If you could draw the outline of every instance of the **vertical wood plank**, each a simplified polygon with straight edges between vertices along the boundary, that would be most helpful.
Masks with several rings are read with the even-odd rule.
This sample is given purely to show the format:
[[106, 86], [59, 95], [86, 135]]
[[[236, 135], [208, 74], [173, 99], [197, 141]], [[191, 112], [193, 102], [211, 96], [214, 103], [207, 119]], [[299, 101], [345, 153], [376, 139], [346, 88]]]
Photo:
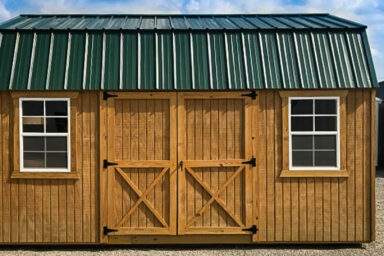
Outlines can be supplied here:
[[[227, 110], [226, 114], [227, 116], [226, 120], [227, 132], [227, 147], [226, 151], [227, 155], [227, 159], [235, 159], [235, 149], [236, 151], [235, 142], [236, 138], [235, 137], [235, 114], [234, 105], [235, 103], [233, 99], [227, 99]], [[234, 203], [235, 181], [227, 186], [225, 191], [226, 195], [226, 204], [232, 213], [234, 210]], [[226, 226], [234, 226], [236, 225], [231, 218], [227, 216]], [[226, 180], [229, 178], [233, 171], [227, 168], [226, 176]], [[235, 102], [238, 103], [242, 102]]]
[[[219, 144], [218, 150], [219, 148], [218, 157], [220, 159], [227, 159], [227, 139], [223, 139], [227, 137], [227, 99], [220, 99], [219, 102], [219, 135], [218, 133], [219, 140]], [[218, 211], [219, 217], [218, 222], [218, 226], [223, 227], [227, 224], [227, 215], [224, 210], [220, 207]], [[219, 168], [218, 179], [218, 188], [222, 187], [226, 180], [226, 176], [227, 176], [225, 168]], [[222, 193], [218, 196], [226, 203], [226, 193]]]
[[18, 229], [18, 241], [21, 242], [26, 242], [27, 240], [27, 192], [26, 181], [24, 180], [19, 180], [17, 181], [18, 187], [18, 214], [19, 212], [18, 224], [19, 228]]
[[[139, 160], [139, 153], [138, 155], [139, 147], [139, 114], [138, 116], [139, 108], [139, 104], [138, 100], [132, 100], [130, 109], [132, 111], [130, 123], [131, 129], [131, 150], [130, 148], [131, 156], [130, 160]], [[136, 209], [131, 216], [131, 225], [132, 225], [136, 227], [139, 225], [138, 219], [139, 213], [138, 209]], [[137, 171], [133, 171], [131, 176], [133, 181], [135, 184], [139, 185], [139, 179]]]
[[371, 196], [370, 201], [371, 217], [370, 222], [371, 228], [370, 241], [374, 241], [376, 238], [376, 203], [375, 198], [376, 200], [375, 191], [376, 168], [375, 163], [375, 154], [372, 152], [375, 152], [376, 138], [377, 137], [373, 136], [376, 132], [376, 120], [375, 116], [376, 110], [376, 91], [375, 89], [371, 89], [371, 97], [370, 101], [371, 105], [371, 123], [370, 121], [371, 127], [371, 138], [370, 142], [371, 150], [371, 156], [370, 160], [371, 164], [370, 173], [370, 190]]
[[[147, 116], [147, 126], [146, 135], [147, 139], [146, 152], [146, 159], [151, 160], [155, 159], [154, 158], [154, 147], [155, 143], [154, 138], [154, 100], [147, 100], [147, 108], [146, 112]], [[149, 169], [148, 169], [147, 173], [146, 182], [146, 187], [150, 186], [150, 185], [155, 178], [155, 174], [157, 171], [153, 168]], [[152, 227], [156, 226], [156, 220], [153, 214], [152, 215], [150, 211], [148, 211], [147, 218], [147, 227]], [[153, 190], [147, 197], [147, 198], [154, 206], [154, 193], [155, 189], [153, 189]]]
[[51, 202], [50, 207], [51, 205], [51, 211], [50, 209], [51, 217], [51, 241], [57, 243], [59, 242], [59, 196], [58, 187], [59, 181], [57, 180], [52, 180], [50, 184], [51, 184], [50, 189], [51, 187], [51, 199], [50, 197]]
[[282, 137], [282, 116], [281, 109], [282, 111], [281, 99], [277, 92], [274, 92], [274, 105], [275, 115], [274, 119], [275, 125], [274, 124], [275, 134], [274, 138], [275, 142], [275, 152], [274, 156], [275, 158], [275, 171], [274, 169], [275, 177], [275, 236], [275, 241], [283, 241], [283, 182], [281, 178], [279, 178], [280, 172], [282, 168], [282, 163], [281, 165], [282, 157], [282, 143], [281, 145]]
[[266, 91], [261, 91], [259, 97], [259, 110], [257, 119], [259, 121], [257, 129], [258, 131], [258, 141], [257, 139], [258, 147], [258, 155], [257, 159], [259, 159], [258, 163], [259, 181], [259, 226], [260, 224], [259, 233], [259, 241], [267, 241], [267, 211], [266, 213], [267, 205], [267, 200], [266, 202], [267, 194], [267, 173], [266, 166], [266, 148], [267, 144], [266, 137], [266, 103], [267, 105], [266, 98], [267, 94]]
[[371, 152], [371, 136], [375, 138], [375, 134], [371, 134], [371, 119], [374, 115], [371, 111], [371, 92], [368, 90], [364, 90], [364, 132], [363, 136], [364, 150], [364, 187], [363, 185], [364, 194], [364, 241], [370, 241], [371, 233], [371, 192], [370, 188], [371, 180], [371, 165], [375, 165], [375, 163], [371, 161], [371, 154], [374, 154], [374, 152]]
[[99, 104], [98, 100], [97, 93], [93, 92], [92, 91], [91, 96], [92, 99], [90, 103], [91, 111], [90, 109], [91, 117], [91, 147], [90, 151], [91, 155], [90, 170], [91, 168], [90, 183], [90, 215], [91, 237], [90, 242], [97, 242], [98, 232], [99, 212], [98, 197], [99, 187], [95, 184], [98, 184], [98, 172], [99, 168], [98, 163], [98, 154], [99, 156], [98, 147], [99, 142], [98, 138], [99, 122], [97, 109]]
[[300, 221], [299, 216], [300, 206], [299, 199], [300, 201], [299, 194], [299, 178], [292, 178], [291, 181], [291, 226], [292, 232], [291, 230], [292, 241], [299, 241], [299, 223]]
[[266, 159], [267, 163], [266, 163], [267, 201], [267, 241], [274, 241], [275, 237], [275, 185], [274, 174], [275, 164], [274, 160], [275, 150], [275, 143], [272, 143], [275, 138], [274, 107], [274, 93], [275, 92], [271, 91], [266, 92], [267, 96], [266, 103], [266, 141], [267, 139], [266, 147], [267, 155]]
[[[219, 100], [212, 100], [211, 103], [211, 159], [214, 160], [218, 160], [219, 158]], [[213, 191], [216, 191], [218, 188], [218, 179], [219, 181], [218, 172], [218, 168], [211, 168], [210, 186]], [[214, 227], [218, 227], [219, 225], [219, 221], [218, 210], [216, 206], [211, 206], [210, 208], [211, 222], [211, 226]]]
[[307, 213], [306, 211], [307, 219], [307, 241], [315, 241], [315, 224], [316, 226], [315, 217], [315, 211], [316, 213], [315, 206], [316, 202], [315, 197], [315, 179], [313, 178], [308, 178], [307, 181], [307, 199], [306, 203]]
[[43, 242], [51, 242], [51, 199], [50, 201], [51, 196], [50, 181], [48, 180], [43, 180], [42, 182], [43, 204]]
[[83, 242], [91, 242], [91, 225], [90, 212], [91, 208], [90, 203], [90, 172], [91, 174], [90, 165], [91, 160], [90, 157], [91, 146], [90, 139], [91, 141], [90, 112], [91, 96], [89, 92], [85, 92], [82, 103], [83, 113], [82, 123], [83, 129], [83, 140], [82, 165], [83, 171], [82, 198], [83, 210], [82, 214], [83, 230]]
[[332, 178], [331, 181], [331, 195], [330, 193], [331, 201], [331, 240], [334, 241], [339, 241], [339, 186], [338, 179], [336, 178]]
[[[195, 125], [195, 116], [196, 100], [185, 100], [186, 112], [186, 143], [186, 159], [195, 159], [195, 130], [196, 132]], [[189, 174], [185, 177], [187, 178], [186, 183], [186, 201], [187, 199], [186, 207], [187, 221], [194, 216], [195, 212], [194, 196], [195, 186], [195, 182]], [[193, 224], [196, 225], [196, 223]]]
[[58, 216], [58, 238], [59, 242], [66, 242], [67, 237], [66, 234], [67, 220], [66, 211], [67, 205], [66, 192], [66, 182], [65, 180], [62, 180], [58, 181], [58, 207], [59, 211]]
[[26, 203], [27, 205], [26, 210], [27, 218], [26, 223], [27, 221], [26, 230], [27, 228], [26, 234], [27, 238], [26, 241], [29, 242], [34, 242], [35, 240], [35, 187], [34, 182], [33, 180], [29, 180], [27, 181], [26, 182]]
[[[145, 160], [146, 158], [146, 152], [147, 138], [146, 134], [147, 124], [147, 119], [146, 110], [147, 112], [146, 100], [139, 100], [139, 104], [138, 109], [139, 110], [138, 117], [139, 122], [138, 139], [138, 154], [139, 160]], [[143, 205], [142, 204], [138, 207], [139, 211], [138, 222], [140, 227], [146, 227], [147, 225], [147, 208]], [[138, 178], [139, 180], [138, 185], [141, 190], [145, 191], [147, 186], [146, 181], [146, 172], [144, 171], [139, 170]]]
[[[194, 110], [195, 118], [195, 125], [194, 129], [195, 135], [195, 140], [194, 144], [195, 146], [194, 151], [195, 159], [203, 159], [202, 153], [203, 151], [203, 125], [202, 120], [203, 122], [203, 100], [196, 100], [195, 105], [195, 112]], [[201, 186], [196, 182], [194, 180], [194, 213], [203, 207], [202, 202], [202, 196], [203, 190]], [[200, 216], [195, 223], [196, 226], [202, 226], [202, 220], [203, 216]], [[203, 173], [207, 170], [204, 168], [200, 169], [202, 170], [201, 176], [203, 176]]]
[[[347, 186], [348, 178], [338, 178], [339, 188], [339, 241], [347, 241], [347, 199], [348, 201], [347, 194]], [[347, 164], [348, 156], [350, 152], [347, 152], [347, 101], [346, 97], [340, 97], [340, 122], [339, 120], [340, 127], [340, 152], [341, 170], [347, 170]]]
[[363, 210], [364, 210], [363, 203], [364, 198], [363, 185], [363, 172], [364, 168], [363, 163], [363, 119], [364, 112], [363, 99], [363, 90], [358, 90], [357, 92], [355, 104], [355, 113], [356, 117], [355, 122], [356, 126], [355, 145], [356, 154], [355, 163], [356, 174], [355, 183], [355, 190], [356, 196], [355, 201], [356, 207], [355, 205], [356, 223], [356, 234], [355, 238], [358, 242], [363, 240], [363, 217], [364, 219]]
[[2, 232], [3, 242], [10, 242], [13, 240], [11, 236], [11, 230], [13, 226], [11, 222], [12, 220], [12, 212], [11, 208], [13, 205], [11, 201], [12, 193], [11, 183], [9, 181], [10, 172], [9, 163], [9, 154], [10, 142], [9, 144], [10, 136], [10, 121], [9, 119], [11, 115], [10, 110], [10, 98], [8, 93], [2, 92], [0, 105], [1, 105], [1, 115], [0, 126], [2, 126], [2, 132], [0, 135], [2, 138], [2, 175], [3, 185], [2, 189], [3, 195], [3, 205]]
[[85, 94], [81, 93], [78, 98], [76, 104], [77, 104], [76, 123], [76, 128], [75, 126], [77, 136], [76, 137], [76, 149], [77, 153], [76, 158], [76, 167], [79, 172], [80, 180], [74, 184], [74, 204], [75, 210], [74, 208], [75, 234], [75, 242], [82, 242], [83, 240], [83, 180], [83, 150], [84, 152], [83, 145], [83, 119], [84, 115], [83, 100], [85, 98]]
[[329, 178], [323, 178], [323, 227], [324, 231], [323, 232], [323, 240], [326, 241], [330, 241], [331, 239], [331, 217], [332, 219], [331, 212], [331, 196], [332, 198], [331, 191], [331, 179]]
[[315, 224], [316, 222], [315, 229], [315, 241], [324, 241], [324, 221], [323, 200], [323, 179], [320, 178], [316, 178], [315, 181]]
[[348, 154], [347, 164], [347, 168], [350, 176], [347, 181], [347, 241], [354, 241], [356, 233], [355, 216], [355, 208], [356, 204], [355, 197], [356, 197], [355, 182], [356, 171], [355, 166], [355, 155], [356, 157], [355, 148], [355, 128], [356, 124], [355, 119], [355, 107], [356, 91], [352, 91], [348, 94], [347, 101], [347, 151], [352, 153]]
[[187, 127], [186, 112], [187, 106], [186, 108], [186, 103], [184, 100], [184, 94], [181, 92], [177, 94], [177, 154], [177, 159], [178, 163], [177, 167], [178, 173], [178, 190], [179, 194], [178, 199], [178, 234], [185, 234], [185, 227], [187, 220], [188, 222], [186, 207], [186, 199], [187, 201], [186, 192], [186, 174], [184, 169], [179, 163], [182, 161], [186, 160], [185, 150], [186, 132]]
[[35, 210], [35, 242], [42, 242], [43, 240], [43, 184], [42, 180], [36, 180], [35, 182], [34, 180], [35, 186], [35, 196], [34, 194], [35, 200], [34, 206]]
[[[99, 192], [100, 208], [100, 224], [99, 228], [100, 234], [99, 239], [101, 243], [105, 243], [108, 241], [108, 237], [104, 235], [101, 231], [102, 227], [107, 226], [108, 222], [108, 170], [102, 167], [102, 161], [108, 158], [107, 135], [106, 130], [107, 132], [107, 105], [106, 101], [102, 99], [102, 94], [103, 93], [99, 92], [99, 115], [100, 130], [99, 131], [99, 141], [100, 147], [99, 151], [100, 177], [100, 188]], [[76, 224], [76, 217], [75, 222]]]
[[[203, 102], [203, 139], [204, 137], [202, 148], [203, 146], [203, 160], [210, 160], [211, 156], [211, 101], [206, 99]], [[202, 221], [202, 225], [205, 226], [209, 226], [211, 222], [210, 223], [211, 217], [211, 211], [207, 211], [203, 213]], [[211, 180], [210, 179], [210, 168], [206, 168], [204, 172], [202, 177], [203, 181], [207, 184], [210, 184]], [[210, 197], [205, 192], [203, 195], [202, 204], [204, 204], [208, 201]]]
[[306, 241], [308, 240], [307, 233], [308, 225], [307, 220], [308, 222], [307, 197], [308, 193], [307, 188], [307, 178], [303, 178], [299, 179], [299, 240], [302, 241]]

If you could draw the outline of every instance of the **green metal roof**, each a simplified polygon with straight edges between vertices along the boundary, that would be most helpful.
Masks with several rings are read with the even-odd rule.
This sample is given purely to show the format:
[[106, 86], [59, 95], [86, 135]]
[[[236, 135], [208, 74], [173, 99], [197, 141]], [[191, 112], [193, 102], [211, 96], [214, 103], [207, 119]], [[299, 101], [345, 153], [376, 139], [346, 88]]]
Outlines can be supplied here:
[[22, 15], [0, 25], [0, 90], [237, 90], [260, 89], [339, 88], [368, 88], [377, 86], [377, 82], [364, 25], [326, 14], [281, 14], [277, 15]]

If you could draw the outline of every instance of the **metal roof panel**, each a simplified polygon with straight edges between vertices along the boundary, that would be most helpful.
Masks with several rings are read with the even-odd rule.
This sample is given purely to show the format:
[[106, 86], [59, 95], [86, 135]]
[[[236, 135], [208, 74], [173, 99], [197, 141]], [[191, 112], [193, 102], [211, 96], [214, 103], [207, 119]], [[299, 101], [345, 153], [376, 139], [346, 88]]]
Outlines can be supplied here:
[[[0, 82], [0, 89], [5, 90], [163, 90], [221, 90], [323, 88], [368, 88], [378, 86], [367, 39], [362, 25], [327, 15], [312, 15], [123, 15], [72, 15], [22, 16], [0, 25]], [[15, 31], [17, 25], [20, 29]]]

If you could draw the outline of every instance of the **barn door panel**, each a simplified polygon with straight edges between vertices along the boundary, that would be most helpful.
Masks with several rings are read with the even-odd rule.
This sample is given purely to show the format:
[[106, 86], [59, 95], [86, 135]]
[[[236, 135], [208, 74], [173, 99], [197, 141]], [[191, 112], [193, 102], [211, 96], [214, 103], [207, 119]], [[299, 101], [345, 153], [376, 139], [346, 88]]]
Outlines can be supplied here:
[[176, 234], [176, 122], [171, 121], [176, 119], [176, 100], [174, 94], [158, 93], [154, 94], [126, 93], [119, 93], [116, 97], [108, 99], [108, 158], [106, 163], [108, 170], [108, 226], [104, 230], [107, 235], [151, 234]]
[[251, 166], [248, 162], [252, 157], [250, 147], [250, 99], [238, 93], [217, 93], [213, 94], [205, 93], [179, 93], [178, 102], [178, 139], [179, 175], [178, 234], [247, 234], [251, 232], [243, 230], [252, 225], [251, 174]]

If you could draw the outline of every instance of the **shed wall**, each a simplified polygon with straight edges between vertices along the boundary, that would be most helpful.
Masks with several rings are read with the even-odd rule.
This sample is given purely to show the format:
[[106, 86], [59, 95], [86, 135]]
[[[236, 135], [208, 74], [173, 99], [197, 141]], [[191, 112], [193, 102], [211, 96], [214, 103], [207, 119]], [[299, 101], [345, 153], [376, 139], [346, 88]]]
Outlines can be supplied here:
[[80, 178], [76, 180], [46, 180], [32, 179], [28, 180], [18, 179], [10, 179], [9, 176], [12, 169], [12, 155], [11, 151], [12, 135], [10, 128], [12, 124], [12, 101], [9, 92], [0, 92], [0, 214], [0, 242], [5, 243], [93, 243], [98, 241], [98, 169], [98, 155], [99, 149], [98, 140], [98, 92], [84, 92], [79, 94], [77, 120], [77, 135], [76, 139], [77, 149], [77, 166]]
[[374, 239], [374, 231], [371, 226], [374, 225], [374, 210], [371, 206], [374, 189], [374, 165], [372, 148], [374, 141], [371, 137], [372, 131], [372, 108], [371, 103], [375, 100], [371, 90], [362, 90], [350, 90], [347, 97], [347, 111], [346, 120], [339, 120], [346, 123], [346, 135], [341, 137], [340, 143], [345, 143], [347, 151], [340, 157], [347, 157], [347, 170], [349, 174], [349, 178], [280, 178], [282, 147], [281, 110], [281, 99], [278, 91], [260, 91], [258, 98], [259, 102], [253, 129], [257, 130], [257, 142], [254, 146], [254, 152], [256, 152], [258, 169], [256, 194], [258, 223], [259, 227], [259, 242], [281, 241], [286, 242], [317, 242], [370, 241]]
[[[254, 199], [256, 203], [254, 216], [259, 227], [258, 238], [259, 242], [353, 242], [370, 241], [374, 239], [374, 209], [372, 205], [374, 198], [373, 145], [372, 134], [372, 121], [374, 94], [370, 89], [350, 90], [347, 99], [347, 117], [345, 121], [347, 133], [341, 143], [346, 143], [346, 155], [349, 178], [279, 178], [282, 156], [281, 99], [277, 90], [266, 90], [258, 92], [252, 127], [256, 138], [252, 145], [257, 161], [256, 173], [254, 183]], [[11, 132], [12, 116], [11, 110], [12, 102], [9, 92], [0, 92], [0, 243], [98, 243], [99, 199], [99, 180], [98, 176], [99, 166], [99, 143], [98, 92], [80, 92], [77, 117], [77, 165], [81, 177], [77, 180], [10, 180], [9, 175], [12, 168]]]

